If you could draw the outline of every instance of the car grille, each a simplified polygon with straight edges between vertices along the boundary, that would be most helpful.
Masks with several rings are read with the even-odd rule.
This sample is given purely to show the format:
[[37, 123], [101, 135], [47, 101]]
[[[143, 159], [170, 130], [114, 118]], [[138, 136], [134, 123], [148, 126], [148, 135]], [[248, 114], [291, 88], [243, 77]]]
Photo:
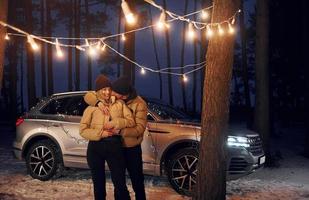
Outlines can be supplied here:
[[229, 167], [229, 174], [240, 174], [245, 172], [246, 170], [247, 165], [248, 167], [248, 163], [242, 158], [231, 158], [230, 164]]
[[255, 156], [263, 154], [263, 151], [262, 142], [259, 136], [255, 137], [249, 137], [248, 140], [250, 147], [246, 148]]

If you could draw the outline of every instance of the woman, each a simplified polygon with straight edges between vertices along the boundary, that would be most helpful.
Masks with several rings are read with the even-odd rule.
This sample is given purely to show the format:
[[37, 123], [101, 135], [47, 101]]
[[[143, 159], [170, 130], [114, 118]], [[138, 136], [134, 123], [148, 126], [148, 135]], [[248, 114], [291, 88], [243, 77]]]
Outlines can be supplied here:
[[130, 110], [121, 100], [116, 100], [115, 97], [111, 97], [111, 82], [103, 75], [99, 75], [96, 80], [96, 95], [100, 102], [109, 107], [109, 115], [104, 115], [101, 110], [97, 107], [88, 106], [85, 110], [80, 123], [80, 135], [89, 140], [87, 152], [87, 158], [88, 164], [91, 170], [94, 187], [94, 195], [96, 200], [101, 200], [106, 198], [105, 162], [106, 161], [110, 169], [112, 181], [114, 185], [114, 192], [115, 200], [125, 200], [130, 199], [129, 193], [126, 186], [125, 175], [125, 163], [122, 148], [121, 136], [118, 134], [120, 129], [128, 127], [134, 127], [135, 125], [134, 119]]

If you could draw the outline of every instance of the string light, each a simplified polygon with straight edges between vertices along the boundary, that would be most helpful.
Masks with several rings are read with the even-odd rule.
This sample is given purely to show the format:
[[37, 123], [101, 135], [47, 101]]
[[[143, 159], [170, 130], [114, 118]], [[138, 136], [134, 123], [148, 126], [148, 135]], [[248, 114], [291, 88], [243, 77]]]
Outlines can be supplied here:
[[159, 30], [163, 30], [165, 28], [169, 28], [169, 26], [166, 22], [166, 15], [164, 11], [162, 11], [160, 15], [159, 20], [157, 23], [157, 27]]
[[184, 82], [188, 82], [188, 79], [186, 75], [184, 73], [182, 77]]
[[101, 48], [100, 40], [99, 42], [98, 40], [96, 47], [97, 50], [100, 50]]
[[141, 70], [141, 74], [144, 75], [146, 74], [146, 72], [145, 68], [142, 67]]
[[125, 41], [126, 39], [125, 35], [123, 34], [121, 34], [121, 37], [122, 41]]
[[224, 35], [224, 31], [219, 23], [218, 28], [218, 32], [220, 36]]
[[10, 37], [9, 37], [8, 33], [6, 33], [4, 39], [6, 40], [10, 40]]
[[56, 51], [57, 57], [62, 58], [63, 57], [63, 53], [61, 49], [57, 38], [56, 39]]
[[121, 6], [127, 22], [129, 23], [127, 24], [131, 24], [131, 25], [136, 23], [136, 19], [134, 15], [131, 11], [126, 1], [124, 0], [122, 0]]
[[235, 30], [233, 26], [229, 23], [228, 25], [229, 29], [229, 33], [232, 34], [234, 34]]
[[209, 19], [209, 14], [206, 10], [202, 10], [201, 13], [201, 18], [204, 20]]
[[39, 49], [38, 45], [36, 44], [32, 36], [31, 35], [27, 35], [27, 38], [28, 44], [29, 42], [33, 50], [35, 50], [35, 51]]
[[188, 26], [187, 37], [191, 40], [193, 40], [195, 38], [196, 34], [193, 28], [193, 24], [191, 23], [189, 23]]
[[213, 36], [213, 31], [210, 26], [207, 27], [206, 36], [210, 38]]
[[101, 51], [105, 51], [106, 47], [106, 44], [104, 42], [102, 49], [101, 47]]

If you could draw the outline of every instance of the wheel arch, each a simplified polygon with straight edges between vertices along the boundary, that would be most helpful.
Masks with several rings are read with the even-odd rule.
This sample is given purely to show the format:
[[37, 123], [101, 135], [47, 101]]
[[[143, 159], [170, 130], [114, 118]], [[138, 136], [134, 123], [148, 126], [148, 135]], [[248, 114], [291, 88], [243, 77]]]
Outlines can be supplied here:
[[26, 140], [25, 145], [23, 145], [22, 154], [22, 158], [25, 158], [28, 152], [32, 145], [39, 141], [44, 140], [49, 140], [55, 144], [59, 150], [62, 155], [62, 150], [59, 144], [55, 138], [50, 135], [42, 133], [39, 134], [37, 134], [30, 137]]
[[162, 155], [160, 163], [160, 173], [161, 175], [165, 172], [167, 164], [169, 161], [170, 156], [171, 156], [175, 153], [180, 149], [191, 147], [194, 149], [196, 149], [198, 153], [199, 147], [199, 142], [195, 140], [189, 139], [182, 139], [184, 140], [180, 140], [169, 145], [165, 150]]

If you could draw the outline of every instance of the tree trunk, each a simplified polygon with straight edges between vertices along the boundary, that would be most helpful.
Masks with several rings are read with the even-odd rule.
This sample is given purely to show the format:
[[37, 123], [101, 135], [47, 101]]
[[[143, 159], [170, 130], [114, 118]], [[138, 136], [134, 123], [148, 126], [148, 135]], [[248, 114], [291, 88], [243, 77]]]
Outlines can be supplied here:
[[[256, 131], [260, 134], [263, 141], [264, 150], [267, 156], [270, 158], [269, 145], [269, 136], [270, 128], [269, 119], [270, 121], [269, 112], [269, 74], [268, 63], [269, 59], [268, 54], [268, 43], [269, 45], [268, 36], [268, 23], [269, 25], [268, 16], [269, 12], [268, 7], [268, 0], [257, 0], [256, 17], [256, 59], [255, 57], [256, 65], [256, 96], [255, 109], [254, 126]], [[266, 160], [267, 164], [269, 162]]]
[[[152, 39], [154, 47], [154, 51], [157, 65], [158, 70], [160, 70], [161, 69], [159, 60], [157, 47], [155, 35], [153, 27], [152, 29], [151, 27]], [[160, 73], [158, 73], [159, 79], [159, 92], [160, 100], [162, 100], [163, 96], [163, 89], [162, 78], [162, 74]], [[151, 7], [149, 5], [150, 20], [150, 24], [153, 24], [152, 16], [153, 17], [151, 10]]]
[[[3, 79], [4, 61], [5, 52], [6, 40], [5, 42], [4, 37], [5, 35], [7, 30], [6, 29], [4, 26], [0, 25], [0, 92], [2, 88]], [[0, 20], [4, 22], [8, 21], [7, 20], [8, 6], [8, 0], [1, 0], [0, 3]]]
[[[128, 57], [129, 59], [134, 60], [135, 60], [135, 33], [133, 32], [129, 34], [126, 34], [126, 40], [124, 43], [124, 55]], [[134, 85], [135, 81], [135, 68], [134, 64], [125, 60], [124, 62], [123, 71], [123, 75], [127, 75], [130, 80], [132, 85]], [[129, 5], [132, 12], [136, 14], [135, 9], [135, 4], [134, 0], [126, 0]], [[136, 27], [135, 25], [131, 25], [127, 23], [125, 23], [125, 32], [130, 31], [134, 29], [136, 29]]]
[[[220, 200], [225, 199], [226, 191], [226, 135], [229, 112], [229, 106], [230, 86], [232, 73], [233, 55], [235, 36], [229, 35], [225, 35], [224, 37], [214, 36], [209, 42], [208, 50], [206, 56], [207, 67], [205, 73], [204, 90], [202, 110], [202, 118], [201, 137], [199, 158], [196, 190], [194, 198], [196, 200]], [[234, 14], [239, 7], [238, 1], [222, 0], [214, 0], [212, 18], [212, 22], [218, 22], [226, 20]]]
[[[180, 66], [184, 66], [185, 55], [184, 51], [185, 52], [186, 32], [186, 28], [187, 22], [183, 22], [183, 29], [182, 38], [181, 55], [181, 61]], [[186, 112], [187, 110], [186, 91], [185, 88], [186, 83], [185, 81], [181, 81], [181, 85], [182, 101], [183, 107]], [[184, 15], [188, 14], [187, 13], [188, 5], [188, 0], [185, 1]], [[184, 69], [182, 68], [181, 67], [181, 71], [182, 75], [184, 73]]]
[[[74, 20], [75, 34], [75, 38], [80, 38], [80, 10], [81, 0], [78, 0], [74, 1]], [[80, 51], [76, 49], [75, 50], [75, 68], [76, 66], [75, 73], [75, 90], [78, 91], [80, 90]], [[76, 45], [80, 45], [80, 40], [76, 40]]]
[[[53, 77], [53, 54], [52, 45], [47, 45], [47, 67], [48, 85], [48, 95], [52, 95], [54, 91], [54, 87], [53, 82], [54, 82]], [[52, 36], [52, 25], [51, 8], [51, 1], [47, 1], [46, 4], [46, 21], [47, 23], [46, 32], [48, 36]]]
[[[89, 19], [89, 15], [88, 0], [85, 0], [85, 13], [86, 23], [86, 27], [87, 37], [91, 37], [91, 26], [90, 28], [91, 23]], [[90, 56], [87, 57], [88, 69], [88, 90], [91, 90], [92, 88], [92, 61], [90, 57]]]
[[[35, 78], [35, 71], [34, 54], [30, 44], [27, 44], [26, 46], [26, 50], [27, 62], [26, 60], [27, 68], [27, 79], [28, 99], [28, 109], [35, 105], [36, 101], [36, 97]], [[32, 33], [33, 31], [32, 22], [33, 24], [32, 9], [32, 1], [30, 0], [26, 0], [24, 1], [25, 15], [25, 20], [27, 25], [26, 30], [27, 32]]]
[[[45, 56], [46, 51], [45, 47], [46, 47], [45, 43], [41, 43], [41, 77], [42, 96], [46, 96], [47, 95], [46, 90], [46, 68], [45, 64], [46, 54]], [[41, 32], [44, 37], [45, 34], [45, 0], [41, 0], [40, 4], [41, 24]]]
[[243, 7], [244, 0], [241, 0], [241, 8], [239, 8], [243, 11], [240, 14], [239, 20], [240, 28], [241, 45], [242, 65], [242, 75], [244, 87], [245, 105], [246, 113], [245, 111], [247, 122], [247, 127], [250, 128], [251, 128], [252, 125], [251, 108], [250, 94], [249, 87], [248, 72], [247, 55], [247, 39], [245, 21], [244, 16], [244, 5]]
[[[167, 67], [170, 68], [171, 66], [171, 60], [170, 47], [170, 43], [169, 32], [166, 28], [165, 31], [166, 45], [167, 61]], [[173, 89], [172, 78], [171, 74], [168, 74], [168, 83], [169, 99], [169, 103], [170, 105], [174, 105], [173, 96]], [[166, 0], [163, 0], [163, 8], [166, 9]], [[168, 70], [169, 72], [171, 71], [169, 70]]]
[[[72, 48], [68, 48], [68, 91], [73, 91], [73, 79], [72, 75], [73, 63], [72, 59], [73, 50]], [[73, 14], [74, 10], [72, 5], [69, 10], [70, 15], [69, 15], [68, 32], [68, 37], [71, 38], [72, 38], [73, 34]], [[69, 40], [68, 43], [70, 45], [72, 44], [72, 40]], [[70, 4], [73, 5], [73, 0], [70, 0]]]

